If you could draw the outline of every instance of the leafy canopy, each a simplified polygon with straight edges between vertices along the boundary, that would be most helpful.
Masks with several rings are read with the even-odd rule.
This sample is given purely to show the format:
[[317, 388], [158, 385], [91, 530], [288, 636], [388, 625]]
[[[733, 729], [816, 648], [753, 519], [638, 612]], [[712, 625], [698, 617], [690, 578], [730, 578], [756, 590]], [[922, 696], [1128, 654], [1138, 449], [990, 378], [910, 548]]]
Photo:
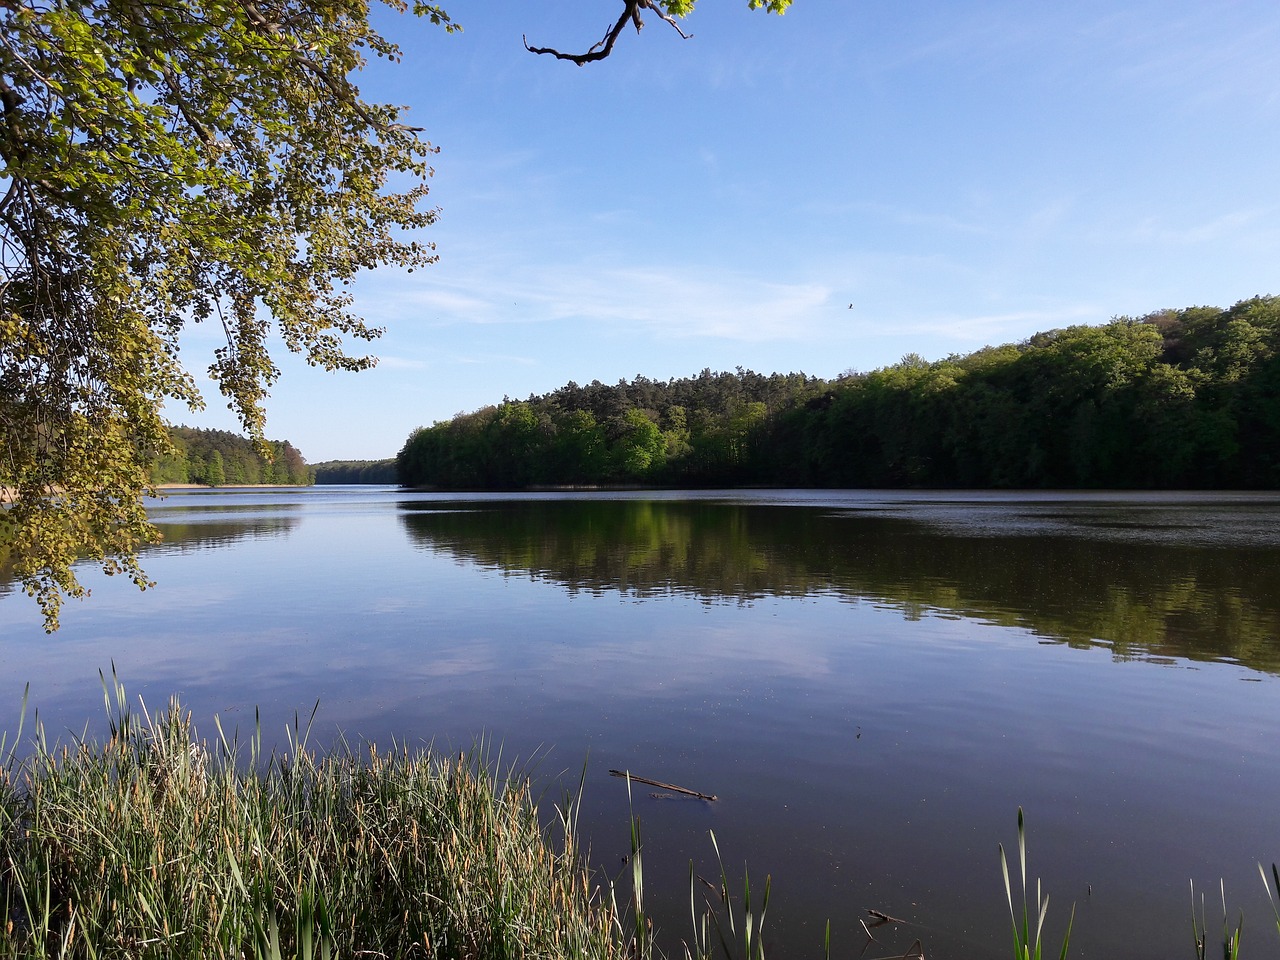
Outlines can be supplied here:
[[[346, 286], [357, 273], [387, 263], [412, 268], [434, 261], [432, 245], [405, 238], [402, 230], [430, 225], [435, 212], [423, 205], [433, 146], [401, 120], [402, 108], [364, 101], [351, 77], [370, 56], [398, 60], [398, 48], [369, 27], [366, 0], [35, 0], [0, 0], [0, 483], [10, 504], [0, 512], [0, 554], [43, 608], [47, 629], [55, 629], [62, 595], [84, 595], [70, 564], [86, 554], [145, 588], [136, 550], [157, 536], [143, 510], [150, 461], [171, 448], [161, 409], [172, 400], [198, 409], [204, 403], [179, 357], [179, 335], [188, 323], [216, 323], [225, 335], [207, 370], [251, 436], [263, 442], [264, 400], [279, 373], [266, 347], [272, 331], [315, 366], [356, 371], [374, 363], [346, 346], [379, 335], [352, 312]], [[452, 31], [456, 27], [437, 6], [419, 3], [413, 10]]]
[[[174, 454], [162, 413], [167, 402], [202, 408], [203, 400], [180, 358], [180, 335], [188, 323], [217, 323], [225, 337], [207, 371], [265, 455], [264, 401], [279, 372], [267, 349], [272, 333], [309, 362], [329, 370], [367, 368], [375, 359], [348, 351], [349, 342], [374, 340], [380, 333], [354, 314], [346, 288], [356, 273], [389, 264], [411, 269], [435, 261], [433, 245], [406, 238], [404, 231], [429, 225], [436, 213], [423, 205], [434, 147], [401, 119], [403, 108], [364, 101], [352, 78], [370, 55], [398, 61], [399, 49], [372, 29], [365, 0], [0, 0], [0, 504], [0, 556], [44, 610], [46, 630], [56, 629], [62, 597], [84, 595], [71, 564], [85, 555], [146, 588], [137, 550], [159, 536], [141, 506], [151, 463]], [[607, 57], [623, 25], [649, 11], [671, 24], [692, 11], [695, 0], [623, 0], [624, 13], [608, 37], [583, 57], [549, 53], [582, 63]], [[459, 29], [439, 6], [414, 0], [412, 11], [451, 31]], [[782, 14], [792, 0], [748, 0], [748, 7]], [[382, 0], [400, 12], [409, 9], [404, 0]]]

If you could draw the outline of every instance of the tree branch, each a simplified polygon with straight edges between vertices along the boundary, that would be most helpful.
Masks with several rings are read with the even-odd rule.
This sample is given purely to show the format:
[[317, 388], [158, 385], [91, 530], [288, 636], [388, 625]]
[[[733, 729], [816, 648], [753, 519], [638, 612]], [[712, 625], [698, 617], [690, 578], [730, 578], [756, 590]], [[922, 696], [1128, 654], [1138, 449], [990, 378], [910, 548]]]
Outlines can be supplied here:
[[[369, 127], [382, 133], [401, 131], [413, 133], [421, 133], [423, 128], [406, 126], [402, 124], [387, 124], [379, 120], [368, 111], [358, 97], [353, 96], [351, 85], [344, 79], [338, 79], [325, 67], [307, 55], [312, 50], [295, 43], [285, 47], [292, 61], [315, 77], [328, 88], [331, 93], [352, 109]], [[249, 20], [259, 28], [277, 39], [282, 39], [286, 32], [283, 26], [267, 18], [253, 0], [243, 0], [242, 6]], [[428, 14], [432, 8], [426, 7]]]
[[669, 24], [683, 39], [687, 40], [692, 38], [692, 34], [685, 34], [675, 18], [661, 9], [656, 4], [648, 3], [646, 5], [655, 12], [658, 17]]
[[690, 39], [691, 35], [685, 34], [672, 15], [668, 14], [661, 6], [661, 0], [624, 0], [624, 10], [617, 20], [607, 31], [604, 37], [582, 54], [567, 53], [552, 47], [530, 47], [526, 36], [522, 38], [526, 50], [532, 53], [542, 55], [550, 55], [557, 59], [569, 61], [581, 66], [588, 63], [605, 59], [610, 55], [619, 36], [628, 21], [632, 22], [638, 34], [644, 25], [640, 15], [642, 9], [651, 10], [661, 19], [671, 25], [683, 39]]
[[206, 145], [214, 144], [215, 138], [208, 128], [200, 120], [192, 110], [182, 92], [179, 79], [167, 62], [158, 60], [157, 64], [164, 82], [178, 109], [186, 121]]

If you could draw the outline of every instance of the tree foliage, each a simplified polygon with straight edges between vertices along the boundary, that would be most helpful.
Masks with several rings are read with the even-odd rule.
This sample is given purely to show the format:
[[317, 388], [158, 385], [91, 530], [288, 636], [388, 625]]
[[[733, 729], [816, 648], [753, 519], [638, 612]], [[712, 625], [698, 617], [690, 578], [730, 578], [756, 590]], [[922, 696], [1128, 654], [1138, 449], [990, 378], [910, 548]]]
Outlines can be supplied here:
[[1258, 297], [1224, 309], [1196, 307], [1043, 332], [1025, 341], [931, 362], [910, 354], [898, 364], [868, 373], [851, 373], [829, 383], [799, 374], [711, 373], [664, 383], [640, 378], [614, 386], [570, 384], [552, 393], [490, 408], [415, 432], [397, 459], [404, 483], [448, 487], [515, 487], [532, 484], [630, 483], [855, 487], [1136, 488], [1280, 488], [1280, 298]]
[[178, 426], [170, 428], [171, 451], [150, 466], [150, 481], [156, 485], [196, 483], [210, 486], [275, 484], [280, 485], [307, 485], [314, 481], [313, 473], [300, 452], [289, 441], [269, 440], [264, 445], [229, 431]]
[[414, 432], [397, 458], [402, 483], [447, 487], [506, 488], [545, 484], [563, 485], [669, 483], [698, 486], [745, 482], [765, 470], [759, 459], [767, 452], [756, 443], [764, 426], [775, 421], [826, 386], [803, 373], [763, 375], [740, 368], [734, 373], [703, 370], [697, 377], [657, 381], [640, 376], [611, 386], [595, 381], [582, 387], [573, 382], [549, 394], [487, 408]]
[[[435, 259], [431, 248], [400, 233], [432, 222], [434, 212], [423, 206], [433, 147], [401, 119], [401, 108], [364, 101], [351, 77], [370, 56], [397, 59], [398, 49], [369, 26], [366, 0], [238, 0], [232, 3], [163, 3], [156, 0], [13, 0], [0, 5], [0, 480], [13, 503], [0, 514], [0, 541], [26, 591], [37, 597], [53, 629], [63, 595], [83, 595], [71, 563], [84, 554], [146, 586], [136, 549], [156, 536], [140, 502], [152, 463], [173, 452], [161, 409], [167, 403], [200, 407], [203, 402], [179, 355], [181, 331], [191, 322], [215, 324], [226, 338], [209, 361], [208, 373], [265, 453], [263, 401], [279, 373], [268, 352], [269, 334], [323, 369], [362, 369], [374, 362], [346, 345], [378, 336], [352, 310], [346, 286], [358, 272], [388, 263], [415, 268]], [[444, 12], [421, 2], [414, 11], [452, 29]]]
[[337, 484], [397, 484], [396, 462], [393, 458], [379, 460], [327, 461], [312, 465], [316, 485]]

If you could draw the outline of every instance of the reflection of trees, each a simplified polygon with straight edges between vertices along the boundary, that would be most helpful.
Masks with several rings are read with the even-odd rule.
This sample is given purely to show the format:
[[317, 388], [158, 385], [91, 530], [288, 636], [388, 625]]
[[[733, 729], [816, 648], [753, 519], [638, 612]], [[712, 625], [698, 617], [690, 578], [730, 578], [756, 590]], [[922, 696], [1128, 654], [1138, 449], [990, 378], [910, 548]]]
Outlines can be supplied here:
[[155, 522], [164, 540], [146, 549], [148, 553], [187, 553], [199, 550], [219, 548], [245, 539], [269, 539], [288, 536], [300, 521], [299, 516], [254, 516], [243, 519], [225, 519], [189, 522], [170, 522], [159, 518]]
[[773, 567], [767, 554], [767, 543], [754, 536], [747, 523], [746, 508], [702, 503], [629, 502], [551, 500], [457, 505], [458, 509], [403, 512], [401, 517], [413, 542], [509, 573], [528, 574], [561, 583], [571, 591], [603, 592], [614, 590], [638, 596], [693, 594], [709, 600], [747, 600], [769, 594], [810, 592], [810, 584], [800, 581], [792, 591], [787, 585], [794, 580]]
[[571, 591], [619, 591], [639, 596], [683, 594], [710, 600], [746, 602], [764, 596], [800, 596], [822, 593], [891, 606], [911, 617], [942, 613], [1024, 628], [1043, 637], [1082, 647], [1104, 644], [1123, 659], [1232, 659], [1261, 670], [1280, 673], [1280, 571], [1275, 548], [1177, 543], [1153, 537], [1150, 542], [1053, 533], [1034, 536], [944, 527], [899, 517], [831, 514], [818, 509], [702, 502], [549, 500], [485, 503], [432, 504], [400, 513], [414, 543], [489, 567], [560, 583]]
[[[299, 516], [246, 516], [242, 519], [221, 518], [216, 520], [196, 520], [172, 522], [159, 517], [154, 521], [163, 538], [160, 542], [143, 548], [142, 556], [150, 555], [193, 552], [199, 550], [220, 548], [244, 539], [265, 539], [288, 536], [299, 521]], [[0, 600], [13, 591], [14, 582], [9, 564], [0, 555]]]

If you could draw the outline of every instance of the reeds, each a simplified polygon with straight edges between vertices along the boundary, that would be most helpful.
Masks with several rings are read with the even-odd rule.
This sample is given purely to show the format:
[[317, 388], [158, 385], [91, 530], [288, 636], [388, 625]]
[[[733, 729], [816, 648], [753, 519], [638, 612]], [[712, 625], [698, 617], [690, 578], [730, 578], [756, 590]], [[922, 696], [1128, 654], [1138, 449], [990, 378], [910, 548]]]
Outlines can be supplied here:
[[[763, 926], [771, 895], [771, 877], [767, 876], [758, 900], [758, 911], [753, 909], [750, 877], [744, 865], [741, 917], [737, 917], [730, 889], [730, 881], [713, 831], [710, 837], [716, 857], [719, 876], [717, 884], [698, 877], [692, 860], [689, 869], [690, 908], [693, 931], [692, 950], [686, 942], [686, 957], [712, 957], [717, 945], [727, 959], [737, 956], [737, 943], [741, 943], [741, 957], [745, 960], [764, 960]], [[701, 914], [697, 905], [698, 881], [714, 893], [715, 899], [705, 898]], [[825, 936], [825, 956], [830, 957], [830, 925], [828, 921]]]
[[[710, 832], [710, 839], [715, 852], [719, 876], [717, 885], [698, 876], [692, 860], [689, 865], [689, 901], [693, 933], [692, 940], [683, 942], [683, 954], [686, 960], [710, 960], [717, 955], [717, 947], [726, 960], [764, 960], [763, 925], [770, 898], [771, 879], [766, 876], [762, 894], [757, 897], [758, 911], [752, 906], [752, 889], [749, 875], [744, 867], [741, 918], [736, 915], [729, 879], [714, 832]], [[617, 908], [618, 894], [615, 885], [610, 886], [615, 916], [619, 918], [618, 931], [632, 955], [640, 960], [653, 960], [664, 956], [655, 943], [652, 920], [646, 911], [644, 903], [643, 858], [644, 854], [640, 819], [635, 813], [632, 798], [632, 776], [622, 772], [627, 781], [631, 846], [628, 861], [630, 865], [631, 894], [626, 909]], [[714, 898], [706, 897], [700, 910], [698, 902], [698, 882], [713, 892]], [[830, 926], [828, 922], [825, 956], [830, 957]], [[623, 917], [629, 920], [624, 927]]]
[[1280, 932], [1280, 868], [1274, 862], [1272, 866], [1272, 880], [1274, 884], [1275, 894], [1272, 893], [1272, 884], [1268, 880], [1266, 873], [1260, 862], [1258, 868], [1271, 905], [1276, 922], [1277, 931]]
[[[307, 747], [307, 726], [295, 724], [285, 752], [263, 755], [259, 734], [243, 744], [219, 731], [213, 746], [201, 741], [176, 700], [156, 719], [130, 711], [119, 683], [104, 684], [111, 729], [107, 742], [50, 746], [37, 721], [32, 755], [19, 762], [11, 748], [0, 781], [0, 957], [168, 958], [223, 957], [543, 957], [620, 958], [628, 954], [611, 904], [593, 888], [570, 831], [554, 844], [541, 827], [526, 779], [492, 774], [481, 758], [368, 747], [359, 754], [344, 745], [320, 758]], [[577, 814], [563, 810], [562, 823], [571, 828]]]
[[[1222, 960], [1239, 960], [1243, 922], [1243, 910], [1233, 932], [1230, 925], [1225, 896], [1225, 882], [1220, 879], [1220, 892], [1223, 915], [1222, 940]], [[1203, 892], [1200, 901], [1200, 918], [1197, 924], [1194, 881], [1191, 881], [1192, 910], [1191, 915], [1196, 960], [1207, 960], [1208, 931]]]
[[[332, 958], [558, 958], [649, 960], [661, 957], [644, 904], [643, 847], [639, 818], [631, 811], [630, 896], [608, 883], [602, 894], [584, 865], [576, 838], [586, 773], [560, 806], [555, 838], [542, 828], [526, 776], [494, 773], [482, 751], [447, 757], [394, 745], [387, 753], [370, 744], [355, 752], [345, 742], [321, 757], [307, 746], [311, 721], [295, 723], [283, 751], [264, 754], [259, 730], [243, 743], [218, 726], [214, 743], [202, 742], [176, 699], [158, 716], [132, 711], [115, 676], [103, 685], [110, 732], [105, 743], [50, 744], [37, 718], [30, 754], [19, 761], [15, 747], [0, 736], [0, 960], [36, 958], [257, 958], [261, 960], [328, 960]], [[689, 960], [723, 957], [762, 960], [771, 881], [753, 889], [745, 868], [738, 899], [712, 833], [719, 875], [713, 883], [689, 871], [692, 935], [682, 949]], [[1048, 901], [1037, 880], [1034, 900], [1028, 897], [1025, 822], [1019, 807], [1020, 917], [1003, 844], [999, 852], [1017, 960], [1042, 960]], [[1223, 891], [1223, 960], [1239, 957], [1242, 922], [1229, 925]], [[1259, 869], [1280, 930], [1280, 869]], [[1193, 888], [1192, 920], [1198, 958], [1208, 956], [1203, 896], [1197, 921]], [[1058, 956], [1066, 958], [1075, 912], [1073, 906]], [[830, 924], [822, 948], [830, 957]], [[918, 941], [906, 956], [924, 955]]]
[[[1049, 895], [1041, 895], [1040, 882], [1037, 878], [1035, 904], [1037, 919], [1033, 933], [1030, 923], [1029, 901], [1027, 895], [1026, 872], [1027, 860], [1023, 809], [1018, 807], [1018, 846], [1021, 881], [1022, 916], [1020, 925], [1013, 901], [1009, 871], [1003, 845], [998, 845], [1002, 871], [1013, 931], [1014, 951], [1015, 960], [1041, 960], [1043, 944], [1042, 933], [1048, 909]], [[1066, 958], [1076, 907], [1073, 905], [1059, 956], [1061, 960]]]

